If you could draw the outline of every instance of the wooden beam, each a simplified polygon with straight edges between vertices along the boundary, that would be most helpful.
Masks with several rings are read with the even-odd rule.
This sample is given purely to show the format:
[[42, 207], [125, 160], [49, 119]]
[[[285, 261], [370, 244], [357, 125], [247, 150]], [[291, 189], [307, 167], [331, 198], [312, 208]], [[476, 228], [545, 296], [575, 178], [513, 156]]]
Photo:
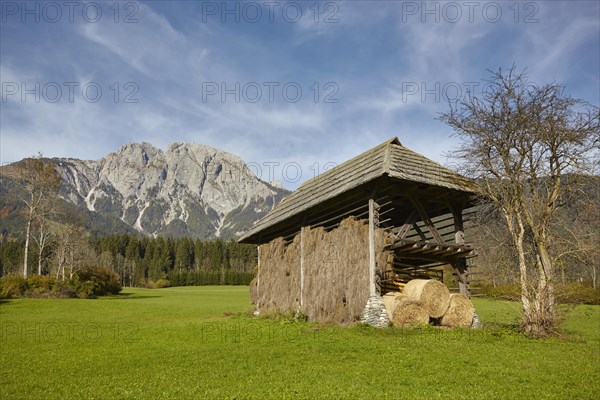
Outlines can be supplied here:
[[436, 253], [437, 252], [441, 251], [441, 246], [435, 246], [429, 250], [423, 251], [422, 254]]
[[[409, 249], [416, 248], [420, 248], [427, 244], [432, 245], [437, 245], [437, 244], [425, 242], [426, 241], [416, 241], [408, 239], [400, 240], [392, 244], [389, 244], [385, 247], [394, 250], [403, 251]], [[445, 244], [438, 246], [442, 249], [448, 250], [452, 250], [457, 253], [462, 252], [469, 252], [473, 250], [469, 244], [465, 243], [461, 244], [457, 244], [445, 243]]]
[[416, 243], [411, 248], [404, 250], [404, 252], [409, 253], [420, 253], [424, 250], [430, 249], [431, 248], [428, 244], [424, 243]]
[[[338, 226], [340, 221], [353, 214], [358, 219], [368, 215], [368, 205], [363, 204], [350, 210], [342, 211], [338, 210], [337, 214], [331, 213], [328, 214], [329, 216], [334, 215], [333, 217], [323, 220], [314, 219], [310, 222], [303, 221], [301, 225], [306, 226], [311, 228], [324, 227], [326, 230]], [[286, 235], [282, 235], [286, 244], [286, 245], [292, 242], [294, 237], [299, 234], [299, 231], [295, 230]], [[376, 200], [375, 202], [385, 200], [388, 196], [383, 196]], [[365, 209], [365, 211], [358, 214], [355, 212]], [[391, 204], [391, 200], [384, 204], [387, 205]], [[326, 224], [333, 222], [335, 222], [329, 225]]]
[[418, 213], [416, 210], [412, 210], [410, 214], [407, 217], [405, 222], [396, 235], [396, 239], [404, 239], [412, 227], [415, 222], [416, 222], [418, 217]]
[[422, 220], [428, 228], [431, 233], [438, 244], [445, 244], [441, 236], [435, 227], [428, 215], [426, 211], [420, 202], [416, 197], [411, 197], [410, 200], [413, 205], [420, 215]]
[[420, 228], [416, 222], [413, 225], [414, 230], [415, 230], [422, 241], [426, 241], [427, 239], [427, 238], [424, 233]]

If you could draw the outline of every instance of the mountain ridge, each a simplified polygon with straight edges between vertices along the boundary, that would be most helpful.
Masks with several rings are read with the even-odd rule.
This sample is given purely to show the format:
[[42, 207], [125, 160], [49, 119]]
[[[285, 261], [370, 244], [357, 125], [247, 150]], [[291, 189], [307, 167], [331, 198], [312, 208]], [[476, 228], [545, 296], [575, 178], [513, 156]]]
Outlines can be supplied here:
[[79, 209], [117, 219], [138, 232], [152, 236], [189, 236], [204, 239], [237, 237], [282, 200], [289, 192], [275, 183], [271, 184], [256, 177], [240, 157], [217, 148], [197, 143], [173, 142], [164, 150], [146, 142], [128, 143], [98, 160], [85, 160], [69, 157], [44, 159], [53, 163], [61, 179], [59, 196]]

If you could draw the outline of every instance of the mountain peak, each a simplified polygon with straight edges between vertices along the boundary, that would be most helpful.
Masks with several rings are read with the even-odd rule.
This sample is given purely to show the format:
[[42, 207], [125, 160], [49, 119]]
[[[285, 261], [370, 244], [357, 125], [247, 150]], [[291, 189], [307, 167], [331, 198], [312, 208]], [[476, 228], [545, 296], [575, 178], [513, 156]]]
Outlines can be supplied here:
[[122, 146], [116, 153], [126, 152], [139, 150], [150, 151], [154, 151], [161, 150], [154, 146], [150, 143], [146, 142], [131, 142]]
[[57, 168], [63, 179], [61, 194], [64, 199], [91, 211], [116, 218], [139, 231], [148, 235], [187, 236], [205, 238], [238, 236], [264, 215], [289, 192], [277, 185], [270, 185], [256, 177], [239, 157], [210, 146], [194, 143], [174, 142], [164, 151], [147, 142], [126, 144], [117, 151], [106, 156], [99, 161], [89, 161], [58, 159]]

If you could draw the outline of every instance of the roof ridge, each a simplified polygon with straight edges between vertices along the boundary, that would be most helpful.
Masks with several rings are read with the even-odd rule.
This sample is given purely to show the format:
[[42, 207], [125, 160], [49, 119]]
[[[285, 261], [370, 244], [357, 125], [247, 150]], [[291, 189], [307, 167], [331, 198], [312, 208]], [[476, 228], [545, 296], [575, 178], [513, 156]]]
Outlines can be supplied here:
[[334, 166], [334, 167], [328, 169], [307, 180], [300, 185], [294, 192], [295, 192], [304, 187], [308, 184], [314, 180], [318, 178], [326, 178], [329, 174], [333, 173], [333, 170], [337, 169], [345, 165], [350, 164], [361, 157], [363, 157], [366, 153], [375, 152], [381, 148], [385, 146], [387, 147], [386, 152], [388, 152], [390, 144], [396, 144], [402, 146], [398, 138], [399, 137], [393, 137], [353, 157], [352, 158]]
[[391, 147], [392, 144], [396, 144], [402, 146], [398, 138], [394, 137], [394, 138], [390, 139], [386, 142], [387, 144], [385, 151], [384, 158], [382, 165], [382, 169], [381, 173], [384, 174], [389, 174], [390, 169]]

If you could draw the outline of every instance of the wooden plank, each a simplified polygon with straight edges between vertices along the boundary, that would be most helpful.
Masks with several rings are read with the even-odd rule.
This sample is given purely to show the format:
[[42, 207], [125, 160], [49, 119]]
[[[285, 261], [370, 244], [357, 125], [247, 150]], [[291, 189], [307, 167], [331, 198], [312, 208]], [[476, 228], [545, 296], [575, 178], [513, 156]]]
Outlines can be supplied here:
[[[453, 221], [451, 222], [441, 226], [440, 227], [438, 223], [435, 223], [436, 228], [440, 234], [440, 235], [445, 241], [448, 237], [454, 239], [455, 233], [454, 227], [454, 223]], [[410, 234], [406, 235], [407, 240], [408, 239], [413, 238], [418, 235], [416, 233], [414, 234]], [[433, 235], [431, 238], [433, 239]], [[453, 229], [448, 229], [451, 228]]]
[[[325, 227], [325, 229], [330, 229], [337, 226], [342, 219], [353, 214], [362, 209], [366, 209], [365, 211], [354, 215], [357, 219], [359, 219], [368, 215], [368, 205], [364, 203], [364, 198], [363, 201], [363, 205], [354, 208], [346, 211], [339, 209], [340, 203], [335, 203], [338, 208], [334, 213], [328, 213], [327, 216], [336, 215], [333, 217], [322, 221], [323, 216], [320, 213], [318, 219], [313, 216], [312, 223], [304, 223], [303, 226], [310, 226], [310, 228]], [[274, 237], [283, 236], [287, 244], [291, 243], [293, 239], [300, 231], [296, 228], [292, 227], [291, 231], [289, 227], [284, 227], [283, 232], [290, 232], [287, 234], [282, 233], [277, 235], [277, 231], [281, 233], [282, 229], [271, 231], [270, 234]], [[375, 201], [377, 202], [385, 200], [388, 196], [384, 195], [385, 196], [378, 197]], [[335, 224], [325, 225], [333, 221], [337, 221]], [[333, 209], [332, 204], [326, 209]], [[385, 204], [389, 204], [392, 202], [388, 202]]]

